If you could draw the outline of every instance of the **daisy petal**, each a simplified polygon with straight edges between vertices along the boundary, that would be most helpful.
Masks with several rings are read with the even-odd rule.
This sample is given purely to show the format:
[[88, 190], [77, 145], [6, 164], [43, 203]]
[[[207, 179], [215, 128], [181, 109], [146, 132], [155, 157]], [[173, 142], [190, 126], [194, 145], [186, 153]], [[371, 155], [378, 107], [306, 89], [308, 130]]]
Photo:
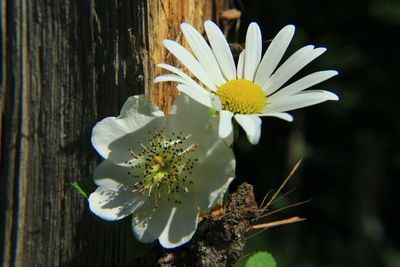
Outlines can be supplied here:
[[218, 61], [220, 67], [227, 80], [236, 79], [236, 72], [235, 63], [229, 46], [224, 35], [218, 26], [214, 22], [207, 20], [204, 24], [205, 30], [209, 41], [215, 56]]
[[322, 97], [326, 98], [326, 100], [337, 101], [339, 100], [339, 96], [336, 94], [332, 92], [324, 90], [305, 90], [307, 91], [303, 91], [296, 94], [293, 96], [306, 96], [315, 95], [319, 95]]
[[281, 29], [272, 41], [264, 55], [258, 68], [255, 77], [255, 83], [263, 85], [271, 75], [277, 66], [279, 62], [282, 58], [287, 48], [291, 41], [295, 31], [295, 25], [288, 25]]
[[232, 130], [232, 121], [233, 113], [229, 111], [223, 110], [221, 110], [220, 113], [219, 131], [219, 135], [221, 138], [225, 138], [229, 136], [231, 134]]
[[293, 116], [287, 113], [267, 113], [265, 114], [259, 114], [257, 115], [261, 117], [265, 116], [276, 117], [280, 119], [287, 120], [285, 121], [292, 122], [293, 120]]
[[172, 40], [165, 39], [163, 42], [164, 46], [180, 61], [203, 83], [212, 90], [216, 90], [217, 88], [215, 84], [209, 77], [207, 73], [203, 67], [195, 57], [187, 51], [184, 47]]
[[268, 96], [273, 93], [277, 90], [293, 76], [305, 66], [324, 52], [326, 51], [326, 48], [318, 48], [314, 49], [314, 46], [310, 45], [300, 49], [287, 59], [265, 83], [262, 86]]
[[261, 33], [259, 26], [254, 21], [249, 25], [246, 36], [246, 41], [245, 45], [246, 51], [244, 67], [244, 78], [248, 80], [253, 81], [255, 73], [260, 62], [262, 50], [262, 46]]
[[182, 203], [173, 208], [173, 211], [169, 220], [159, 238], [160, 244], [165, 248], [174, 248], [183, 244], [187, 242], [191, 239], [194, 234], [197, 227], [199, 213], [197, 203], [187, 196], [182, 199]]
[[238, 79], [242, 79], [244, 75], [243, 72], [244, 68], [244, 64], [245, 60], [244, 61], [245, 55], [245, 50], [243, 50], [240, 54], [239, 56], [237, 68], [237, 77]]
[[[182, 82], [200, 91], [204, 91], [208, 92], [206, 89], [201, 86], [188, 75], [181, 70], [173, 66], [166, 64], [159, 64], [156, 66], [170, 71], [183, 78], [185, 82]], [[158, 77], [163, 76], [161, 75], [154, 79], [154, 82], [159, 82]]]
[[181, 23], [181, 29], [193, 52], [200, 63], [217, 86], [220, 86], [226, 82], [222, 74], [217, 61], [211, 49], [205, 40], [202, 36], [194, 27], [187, 23]]
[[260, 138], [261, 132], [261, 125], [262, 121], [261, 120], [258, 116], [254, 115], [249, 115], [237, 114], [234, 116], [236, 120], [242, 127], [245, 131], [248, 139], [250, 143], [254, 145], [258, 143]]
[[334, 101], [339, 99], [337, 95], [331, 92], [322, 90], [308, 90], [296, 94], [292, 96], [277, 99], [272, 103], [266, 106], [264, 113], [274, 113], [288, 111], [304, 107], [313, 105], [329, 100], [334, 100]]
[[180, 76], [179, 76], [175, 74], [164, 74], [156, 77], [153, 81], [154, 83], [170, 81], [173, 82], [183, 83], [187, 83], [185, 79]]
[[269, 97], [269, 101], [273, 102], [274, 100], [280, 97], [284, 97], [288, 96], [293, 95], [314, 85], [324, 81], [338, 74], [338, 72], [336, 71], [330, 70], [328, 71], [323, 71], [315, 72], [306, 76], [295, 82], [281, 89], [277, 92], [271, 96]]
[[218, 111], [222, 110], [222, 103], [218, 96], [214, 95], [216, 94], [211, 94], [211, 104], [213, 109], [217, 111]]
[[177, 89], [183, 93], [184, 93], [196, 101], [208, 107], [212, 108], [214, 104], [214, 103], [212, 100], [212, 94], [208, 92], [204, 91], [203, 92], [195, 89], [192, 87], [185, 84], [179, 84], [177, 87]]

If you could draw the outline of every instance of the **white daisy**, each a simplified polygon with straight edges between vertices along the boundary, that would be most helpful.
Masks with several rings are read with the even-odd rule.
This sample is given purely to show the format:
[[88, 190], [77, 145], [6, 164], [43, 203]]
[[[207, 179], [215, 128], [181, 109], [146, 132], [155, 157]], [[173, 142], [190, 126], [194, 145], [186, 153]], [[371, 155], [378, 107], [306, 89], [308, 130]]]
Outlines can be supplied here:
[[333, 70], [319, 71], [302, 78], [282, 88], [285, 83], [305, 66], [326, 51], [326, 48], [316, 48], [310, 44], [298, 50], [277, 68], [293, 36], [295, 29], [293, 25], [285, 26], [276, 36], [262, 57], [262, 41], [260, 28], [256, 23], [252, 22], [248, 28], [246, 37], [245, 48], [240, 55], [236, 66], [228, 44], [222, 32], [215, 23], [207, 20], [204, 24], [209, 44], [196, 29], [186, 23], [181, 23], [181, 29], [193, 52], [194, 56], [178, 43], [167, 39], [163, 41], [164, 46], [187, 67], [187, 68], [204, 86], [200, 85], [181, 70], [173, 66], [165, 64], [157, 65], [174, 73], [162, 75], [155, 78], [155, 82], [170, 81], [179, 82], [178, 89], [204, 105], [218, 110], [220, 115], [219, 130], [220, 137], [225, 138], [232, 133], [232, 117], [244, 128], [250, 143], [258, 144], [261, 132], [261, 116], [272, 116], [289, 121], [293, 120], [292, 116], [285, 112], [296, 109], [320, 103], [329, 100], [338, 100], [338, 96], [331, 92], [323, 90], [304, 90], [339, 73]]
[[226, 190], [233, 178], [235, 169], [235, 160], [232, 152], [219, 137], [217, 130], [209, 125], [208, 108], [181, 94], [174, 103], [168, 118], [144, 96], [133, 96], [126, 101], [119, 117], [109, 117], [96, 124], [92, 133], [92, 144], [100, 155], [105, 159], [94, 171], [94, 179], [99, 188], [89, 196], [89, 204], [91, 211], [103, 219], [112, 221], [121, 219], [133, 213], [132, 230], [140, 242], [151, 242], [157, 239], [164, 248], [172, 248], [188, 242], [196, 230], [199, 212], [211, 209]]

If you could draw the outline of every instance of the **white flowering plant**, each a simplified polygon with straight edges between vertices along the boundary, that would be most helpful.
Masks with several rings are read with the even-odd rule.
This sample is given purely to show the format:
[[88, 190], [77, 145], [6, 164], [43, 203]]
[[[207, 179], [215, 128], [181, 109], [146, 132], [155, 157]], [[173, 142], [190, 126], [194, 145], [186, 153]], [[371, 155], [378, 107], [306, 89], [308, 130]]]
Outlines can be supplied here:
[[[204, 25], [208, 41], [190, 24], [182, 23], [181, 28], [193, 54], [178, 43], [167, 39], [162, 43], [190, 72], [195, 78], [174, 66], [162, 63], [157, 65], [173, 73], [163, 74], [155, 78], [154, 82], [178, 82], [177, 88], [181, 93], [174, 102], [169, 113], [165, 114], [144, 95], [132, 96], [126, 100], [118, 117], [108, 117], [97, 123], [93, 128], [91, 141], [93, 146], [103, 160], [94, 170], [93, 178], [97, 188], [89, 194], [76, 183], [72, 184], [88, 198], [90, 211], [102, 219], [113, 222], [132, 215], [131, 228], [138, 241], [148, 244], [156, 240], [165, 248], [175, 248], [188, 242], [193, 237], [201, 216], [219, 205], [235, 175], [236, 160], [231, 148], [233, 137], [233, 123], [237, 122], [244, 130], [250, 143], [254, 145], [259, 142], [261, 134], [261, 117], [275, 117], [288, 121], [294, 120], [288, 111], [340, 98], [335, 94], [325, 90], [307, 89], [338, 74], [334, 69], [315, 72], [288, 84], [289, 80], [304, 67], [327, 50], [309, 45], [300, 49], [279, 65], [294, 35], [295, 27], [289, 24], [277, 33], [263, 56], [261, 30], [255, 22], [248, 27], [244, 49], [240, 54], [236, 63], [224, 34], [214, 22], [206, 21]], [[279, 189], [264, 207], [260, 206], [255, 214], [260, 218], [295, 170], [295, 168]], [[265, 224], [269, 226], [296, 222], [304, 219], [297, 217]], [[265, 223], [244, 230], [263, 228]], [[267, 257], [271, 255], [260, 254], [255, 257]]]
[[262, 57], [262, 41], [261, 32], [258, 24], [254, 22], [248, 27], [244, 49], [240, 55], [236, 65], [228, 43], [219, 27], [213, 21], [205, 21], [204, 26], [208, 38], [209, 44], [195, 28], [187, 23], [181, 23], [181, 29], [194, 54], [193, 55], [177, 42], [166, 39], [162, 44], [200, 81], [197, 82], [184, 72], [176, 67], [164, 63], [157, 65], [173, 73], [161, 75], [155, 78], [155, 82], [175, 81], [179, 83], [177, 89], [202, 104], [219, 111], [219, 134], [221, 138], [227, 138], [232, 132], [232, 117], [244, 129], [251, 144], [258, 144], [261, 133], [261, 121], [260, 117], [271, 116], [290, 121], [294, 118], [286, 112], [288, 111], [320, 103], [329, 100], [339, 100], [338, 96], [331, 92], [323, 90], [303, 90], [339, 74], [334, 70], [314, 72], [288, 85], [284, 86], [289, 80], [293, 76], [305, 66], [326, 51], [326, 48], [316, 48], [312, 45], [305, 46], [293, 54], [283, 63], [277, 67], [292, 39], [295, 29], [293, 25], [285, 26], [274, 38]]
[[125, 103], [118, 117], [108, 117], [96, 124], [92, 133], [92, 145], [105, 160], [94, 170], [94, 180], [98, 188], [89, 197], [90, 210], [104, 220], [113, 221], [121, 219], [132, 214], [132, 230], [138, 240], [147, 243], [157, 239], [164, 248], [172, 248], [188, 242], [196, 230], [199, 214], [213, 207], [224, 193], [235, 175], [235, 159], [231, 150], [218, 136], [217, 130], [210, 123], [208, 109], [182, 94], [175, 100], [167, 119], [161, 111], [151, 103], [145, 95], [130, 97]]

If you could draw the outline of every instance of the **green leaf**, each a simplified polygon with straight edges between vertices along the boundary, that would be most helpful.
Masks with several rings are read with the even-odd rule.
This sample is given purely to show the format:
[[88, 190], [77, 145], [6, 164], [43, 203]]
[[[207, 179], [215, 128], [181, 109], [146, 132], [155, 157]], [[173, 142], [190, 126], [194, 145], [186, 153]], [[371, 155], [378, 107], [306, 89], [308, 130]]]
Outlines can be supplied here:
[[211, 108], [209, 108], [209, 114], [213, 116], [217, 115], [217, 111]]
[[72, 182], [71, 184], [74, 188], [78, 190], [78, 192], [86, 198], [88, 198], [88, 196], [83, 189], [79, 186], [78, 182]]
[[245, 267], [276, 267], [276, 263], [274, 259], [270, 253], [264, 251], [262, 252], [258, 252], [252, 255], [247, 261]]
[[78, 190], [78, 192], [86, 198], [93, 192], [94, 192], [97, 186], [94, 184], [93, 179], [91, 176], [87, 176], [89, 177], [84, 177], [84, 178], [77, 182], [72, 182], [71, 184], [74, 188]]

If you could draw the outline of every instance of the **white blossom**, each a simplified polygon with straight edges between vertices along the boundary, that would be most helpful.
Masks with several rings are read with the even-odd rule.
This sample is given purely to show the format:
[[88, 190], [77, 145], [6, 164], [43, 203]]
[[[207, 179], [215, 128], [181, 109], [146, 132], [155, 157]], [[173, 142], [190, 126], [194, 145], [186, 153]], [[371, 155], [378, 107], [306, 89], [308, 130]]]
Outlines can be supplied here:
[[92, 144], [100, 155], [105, 159], [94, 171], [94, 180], [99, 188], [89, 196], [89, 204], [91, 211], [104, 220], [112, 221], [121, 219], [132, 214], [132, 230], [140, 242], [151, 242], [157, 239], [166, 248], [172, 248], [188, 242], [195, 232], [200, 212], [208, 210], [213, 207], [232, 181], [235, 170], [235, 160], [232, 151], [219, 137], [216, 127], [211, 127], [208, 108], [181, 94], [173, 104], [166, 120], [164, 114], [143, 95], [130, 97], [123, 106], [120, 116], [106, 118], [95, 125], [92, 134]]

